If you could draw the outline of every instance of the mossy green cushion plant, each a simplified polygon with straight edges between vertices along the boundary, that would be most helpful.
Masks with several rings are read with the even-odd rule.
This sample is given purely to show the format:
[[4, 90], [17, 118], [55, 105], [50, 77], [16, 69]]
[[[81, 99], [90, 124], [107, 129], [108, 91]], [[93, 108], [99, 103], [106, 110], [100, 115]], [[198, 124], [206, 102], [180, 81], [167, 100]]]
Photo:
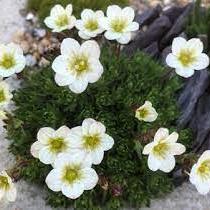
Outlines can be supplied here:
[[[93, 118], [101, 122], [106, 125], [107, 131], [115, 140], [114, 148], [107, 152], [101, 164], [94, 167], [100, 177], [98, 185], [92, 191], [87, 191], [76, 200], [69, 199], [61, 194], [48, 190], [47, 200], [49, 204], [55, 207], [68, 207], [72, 206], [76, 209], [119, 209], [123, 206], [130, 206], [139, 207], [142, 205], [148, 205], [151, 198], [157, 197], [170, 191], [173, 186], [171, 176], [161, 172], [153, 172], [148, 169], [147, 162], [147, 157], [141, 155], [143, 146], [152, 140], [155, 132], [160, 127], [166, 127], [176, 131], [176, 123], [179, 113], [176, 103], [176, 92], [180, 89], [181, 85], [178, 77], [168, 79], [165, 69], [160, 65], [147, 56], [137, 52], [132, 58], [127, 58], [122, 55], [119, 58], [108, 49], [102, 49], [101, 61], [104, 67], [104, 72], [101, 78], [98, 82], [89, 85], [86, 91], [79, 95], [72, 93], [67, 87], [58, 87], [55, 83], [54, 78], [54, 74], [50, 67], [31, 73], [27, 71], [24, 77], [23, 88], [15, 92], [14, 97], [14, 101], [17, 107], [10, 119], [8, 125], [8, 138], [11, 139], [10, 151], [19, 158], [20, 170], [21, 176], [30, 181], [45, 186], [45, 179], [52, 167], [45, 165], [38, 160], [33, 158], [30, 152], [30, 147], [36, 140], [37, 131], [42, 127], [48, 126], [56, 129], [63, 125], [67, 125], [70, 128], [80, 125], [85, 118]], [[159, 114], [158, 119], [152, 123], [141, 122], [135, 118], [135, 110], [146, 100], [151, 101]], [[179, 142], [190, 148], [190, 136], [187, 130], [178, 131], [180, 135]]]
[[83, 9], [88, 8], [95, 10], [101, 10], [106, 11], [104, 10], [108, 7], [107, 6], [114, 4], [121, 6], [129, 5], [128, 4], [128, 0], [28, 0], [28, 9], [33, 11], [37, 12], [39, 19], [40, 17], [40, 22], [43, 23], [43, 21], [49, 14], [52, 7], [57, 4], [61, 4], [63, 6], [70, 4], [74, 5], [74, 9], [73, 13], [78, 19]]

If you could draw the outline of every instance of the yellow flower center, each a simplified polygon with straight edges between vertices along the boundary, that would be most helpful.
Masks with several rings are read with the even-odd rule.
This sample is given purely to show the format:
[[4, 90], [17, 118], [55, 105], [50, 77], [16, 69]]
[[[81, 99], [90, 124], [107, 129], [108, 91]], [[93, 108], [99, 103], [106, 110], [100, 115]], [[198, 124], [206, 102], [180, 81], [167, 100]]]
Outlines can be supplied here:
[[160, 158], [164, 158], [167, 153], [169, 145], [168, 147], [168, 144], [160, 141], [160, 143], [155, 146], [154, 145], [153, 152], [156, 156], [162, 157]]
[[11, 54], [5, 53], [2, 57], [0, 61], [0, 66], [1, 66], [5, 69], [7, 70], [15, 66], [16, 62], [14, 56]]
[[77, 180], [81, 178], [80, 168], [77, 166], [66, 166], [64, 170], [62, 179], [63, 181], [69, 183], [67, 184], [71, 184], [73, 183]]
[[195, 60], [196, 59], [193, 51], [190, 51], [186, 49], [182, 49], [184, 50], [181, 50], [179, 54], [178, 59], [182, 64], [182, 65], [186, 67], [193, 63]]
[[89, 68], [89, 64], [88, 59], [86, 56], [82, 55], [78, 55], [74, 57], [69, 63], [69, 70], [71, 71], [73, 70], [76, 74], [78, 76], [85, 72], [87, 72]]
[[138, 113], [140, 118], [143, 119], [146, 117], [147, 117], [147, 116], [149, 112], [146, 108], [144, 108], [137, 110]]
[[0, 176], [0, 189], [4, 189], [5, 190], [9, 188], [9, 184], [8, 177], [4, 176]]
[[84, 136], [83, 138], [84, 144], [83, 142], [84, 147], [88, 149], [93, 150], [98, 147], [98, 146], [100, 143], [100, 137], [98, 135], [94, 135], [92, 136]]
[[65, 150], [67, 146], [65, 143], [63, 138], [57, 137], [59, 138], [51, 138], [49, 141], [50, 150], [54, 153], [59, 153]]
[[56, 19], [55, 24], [59, 27], [63, 27], [67, 25], [68, 25], [69, 21], [68, 18], [69, 17], [65, 14], [58, 16], [57, 21]]
[[111, 27], [114, 32], [122, 33], [126, 27], [127, 25], [127, 21], [123, 20], [125, 19], [120, 18], [116, 18], [112, 20], [111, 23]]
[[197, 172], [203, 179], [209, 179], [210, 177], [210, 161], [205, 161], [198, 167]]
[[86, 29], [90, 31], [94, 31], [98, 29], [99, 26], [97, 20], [91, 19], [87, 21], [84, 26], [85, 26]]
[[0, 103], [5, 101], [6, 99], [5, 95], [4, 90], [0, 90]]

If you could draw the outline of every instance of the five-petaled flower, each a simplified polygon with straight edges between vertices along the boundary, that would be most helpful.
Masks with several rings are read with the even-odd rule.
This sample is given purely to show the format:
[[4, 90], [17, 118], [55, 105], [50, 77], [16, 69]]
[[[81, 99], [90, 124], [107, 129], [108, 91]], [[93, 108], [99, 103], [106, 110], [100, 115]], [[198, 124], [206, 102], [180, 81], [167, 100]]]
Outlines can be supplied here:
[[101, 10], [94, 12], [93, 10], [89, 9], [85, 9], [81, 14], [81, 19], [76, 21], [76, 25], [75, 23], [76, 28], [80, 31], [78, 33], [81, 38], [84, 39], [89, 39], [95, 37], [99, 34], [100, 34], [105, 30], [100, 26], [99, 21], [100, 19], [104, 17], [104, 15], [103, 11], [99, 11]]
[[210, 150], [207, 150], [201, 155], [197, 163], [193, 165], [193, 166], [190, 173], [190, 181], [197, 189], [200, 194], [207, 194], [210, 190]]
[[34, 142], [31, 147], [31, 153], [34, 157], [39, 159], [42, 162], [46, 164], [53, 164], [58, 155], [62, 153], [74, 153], [74, 146], [76, 147], [77, 146], [77, 142], [70, 138], [70, 130], [67, 126], [63, 126], [56, 130], [55, 130], [49, 127], [45, 127], [40, 129], [37, 134], [37, 137], [38, 141]]
[[156, 171], [159, 169], [164, 172], [168, 173], [168, 172], [172, 171], [175, 166], [175, 160], [174, 155], [179, 155], [185, 152], [185, 146], [179, 143], [176, 143], [178, 139], [178, 133], [174, 132], [173, 133], [169, 135], [169, 130], [165, 128], [160, 128], [156, 133], [154, 139], [154, 141], [146, 145], [143, 150], [143, 154], [148, 155], [149, 155], [148, 160], [148, 166], [152, 171]]
[[50, 16], [45, 18], [44, 22], [49, 28], [53, 29], [53, 32], [60, 32], [67, 29], [72, 29], [75, 25], [76, 19], [72, 14], [73, 9], [71, 4], [67, 5], [66, 8], [63, 8], [60, 4], [56, 5], [51, 9]]
[[75, 199], [79, 197], [84, 191], [85, 190], [89, 190], [93, 189], [96, 185], [98, 181], [98, 176], [94, 169], [91, 168], [91, 160], [79, 153], [78, 153], [74, 155], [68, 154], [60, 154], [56, 160], [54, 164], [54, 169], [50, 172], [46, 178], [46, 183], [49, 188], [53, 191], [57, 192], [61, 191], [64, 195], [71, 199]]
[[12, 75], [12, 74], [19, 73], [24, 69], [26, 62], [26, 60], [23, 54], [23, 50], [17, 45], [13, 43], [12, 43], [5, 45], [1, 44], [0, 47], [0, 76], [4, 77], [8, 77]]
[[122, 9], [118, 6], [116, 5], [112, 5], [107, 8], [107, 17], [102, 18], [98, 21], [100, 21], [101, 28], [102, 27], [106, 30], [105, 35], [106, 39], [111, 40], [118, 40], [116, 41], [122, 44], [128, 44], [131, 39], [131, 32], [136, 31], [140, 28], [138, 23], [133, 21], [135, 15], [134, 10], [130, 7], [126, 7]]
[[106, 135], [106, 130], [105, 126], [101, 123], [90, 118], [83, 120], [82, 126], [78, 126], [74, 128], [71, 129], [71, 138], [74, 138], [76, 142], [77, 141], [79, 145], [78, 149], [83, 153], [89, 158], [90, 157], [92, 161], [93, 164], [100, 164], [104, 156], [104, 151], [107, 151], [113, 147], [114, 141], [112, 137], [107, 134]]
[[3, 171], [1, 172], [0, 173], [0, 200], [1, 200], [5, 197], [8, 201], [12, 202], [16, 200], [17, 192], [16, 188], [10, 177], [6, 172], [7, 171]]
[[158, 116], [158, 114], [150, 101], [145, 101], [144, 105], [140, 106], [136, 111], [136, 113], [135, 117], [141, 121], [150, 122], [152, 122], [156, 120]]
[[89, 83], [94, 83], [99, 80], [103, 72], [103, 67], [99, 60], [100, 54], [100, 50], [99, 46], [96, 41], [91, 40], [84, 42], [81, 46], [76, 40], [69, 38], [64, 39], [61, 45], [61, 54], [54, 61], [52, 65], [53, 70], [56, 72], [55, 77], [56, 83], [60, 86], [66, 86], [68, 85], [71, 90], [75, 93], [80, 93], [84, 91], [87, 87]]
[[0, 81], [0, 107], [6, 108], [6, 107], [9, 103], [11, 100], [13, 96], [11, 92], [10, 93], [9, 85], [4, 81]]
[[203, 43], [199, 40], [201, 39], [193, 38], [188, 41], [187, 42], [184, 38], [178, 37], [173, 40], [172, 47], [172, 53], [169, 54], [166, 58], [166, 62], [170, 67], [175, 68], [176, 73], [181, 76], [186, 78], [190, 77], [194, 74], [194, 70], [201, 70], [206, 68], [209, 64], [209, 57], [204, 53], [202, 53], [203, 49]]

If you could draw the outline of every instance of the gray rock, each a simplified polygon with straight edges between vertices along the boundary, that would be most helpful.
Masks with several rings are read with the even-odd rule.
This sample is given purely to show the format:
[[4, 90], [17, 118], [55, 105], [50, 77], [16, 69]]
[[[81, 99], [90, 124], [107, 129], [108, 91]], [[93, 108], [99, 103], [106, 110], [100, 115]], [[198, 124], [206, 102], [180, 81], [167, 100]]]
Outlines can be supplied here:
[[154, 42], [146, 48], [145, 47], [142, 51], [147, 54], [154, 58], [158, 58], [159, 57], [159, 53], [158, 42]]

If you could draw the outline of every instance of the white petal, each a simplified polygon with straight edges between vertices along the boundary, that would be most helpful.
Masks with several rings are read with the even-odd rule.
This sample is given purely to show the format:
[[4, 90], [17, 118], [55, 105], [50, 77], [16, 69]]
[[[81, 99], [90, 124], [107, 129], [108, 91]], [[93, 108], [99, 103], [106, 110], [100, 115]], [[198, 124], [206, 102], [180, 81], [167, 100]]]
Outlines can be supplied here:
[[16, 57], [16, 63], [15, 70], [16, 68], [15, 72], [17, 73], [19, 73], [25, 68], [26, 62], [26, 60], [24, 56], [23, 55], [19, 55], [17, 56]]
[[200, 39], [196, 38], [191, 38], [193, 39], [188, 40], [186, 45], [188, 49], [197, 55], [200, 55], [202, 53], [203, 49], [203, 44]]
[[205, 195], [208, 193], [209, 193], [210, 189], [210, 183], [208, 182], [209, 183], [202, 182], [204, 183], [201, 183], [197, 185], [196, 186], [197, 189], [200, 194]]
[[121, 33], [118, 33], [110, 31], [106, 31], [104, 35], [106, 39], [111, 40], [119, 39], [121, 37]]
[[121, 14], [122, 12], [122, 10], [119, 6], [115, 5], [110, 5], [112, 6], [108, 6], [107, 11], [107, 15], [109, 18], [116, 17], [116, 16]]
[[38, 158], [39, 157], [39, 153], [41, 149], [42, 149], [44, 145], [39, 141], [37, 141], [33, 143], [31, 147], [30, 151], [33, 157]]
[[116, 40], [121, 44], [128, 44], [130, 42], [131, 38], [131, 33], [129, 32], [122, 34], [120, 38]]
[[40, 161], [46, 164], [51, 164], [55, 161], [56, 155], [56, 154], [51, 152], [48, 147], [45, 147], [41, 149], [39, 153], [39, 157]]
[[160, 166], [160, 162], [159, 159], [158, 159], [151, 153], [150, 152], [148, 159], [148, 165], [149, 169], [153, 171], [157, 171], [158, 170]]
[[154, 146], [154, 142], [152, 142], [146, 145], [145, 146], [143, 150], [142, 154], [146, 155], [150, 154]]
[[9, 191], [7, 191], [6, 196], [8, 201], [13, 202], [16, 200], [17, 194], [17, 190], [14, 184], [12, 183], [10, 187]]
[[91, 38], [90, 36], [86, 35], [83, 31], [79, 31], [78, 34], [82, 39], [87, 40]]
[[63, 40], [61, 44], [61, 54], [64, 55], [73, 55], [71, 54], [76, 53], [78, 52], [80, 48], [80, 44], [75, 39], [69, 38], [67, 38]]
[[151, 111], [150, 109], [150, 113], [145, 117], [144, 121], [148, 122], [152, 122], [156, 120], [158, 116], [158, 114], [154, 109], [153, 107]]
[[172, 43], [172, 52], [174, 55], [178, 55], [181, 49], [186, 46], [187, 42], [184, 38], [180, 37], [176, 37], [176, 39], [175, 37]]
[[4, 77], [8, 77], [14, 74], [15, 72], [16, 74], [16, 69], [14, 68], [10, 70], [6, 70], [6, 69], [0, 67], [0, 76]]
[[96, 121], [97, 122], [94, 122], [90, 127], [90, 131], [89, 129], [90, 134], [103, 134], [107, 131], [106, 130], [105, 126], [101, 123]]
[[127, 22], [132, 22], [134, 18], [135, 15], [134, 10], [133, 8], [129, 7], [125, 7], [122, 11], [122, 15], [129, 21]]
[[84, 189], [86, 190], [90, 190], [94, 188], [96, 185], [98, 181], [98, 176], [95, 170], [91, 168], [85, 168], [81, 170], [82, 175], [83, 173], [83, 177], [82, 181], [84, 185]]
[[105, 30], [109, 30], [110, 28], [109, 21], [107, 17], [103, 17], [99, 19], [98, 20], [100, 27], [104, 29]]
[[166, 64], [171, 67], [174, 68], [176, 68], [180, 66], [180, 65], [179, 61], [178, 61], [176, 56], [171, 53], [167, 55], [166, 60]]
[[46, 17], [44, 21], [44, 22], [46, 25], [48, 27], [52, 29], [56, 27], [54, 19], [51, 17]]
[[67, 63], [65, 62], [67, 62], [65, 58], [61, 55], [57, 57], [56, 57], [52, 64], [52, 69], [57, 73], [65, 76], [69, 76], [70, 73], [69, 72], [67, 68]]
[[96, 123], [96, 121], [95, 120], [91, 118], [89, 118], [85, 119], [82, 123], [82, 131], [84, 134], [85, 135], [89, 135], [90, 134], [89, 130], [90, 132], [90, 128], [92, 124]]
[[79, 94], [85, 91], [88, 85], [88, 83], [87, 79], [83, 79], [79, 78], [80, 79], [76, 79], [73, 83], [69, 85], [70, 90], [75, 93], [78, 94]]
[[57, 130], [55, 131], [55, 135], [59, 137], [64, 137], [64, 138], [69, 136], [71, 130], [66, 126], [62, 126]]
[[49, 174], [47, 176], [45, 181], [48, 187], [49, 188], [53, 191], [57, 192], [61, 190], [62, 184], [61, 177], [61, 173], [58, 169], [55, 169], [51, 170]]
[[194, 70], [190, 68], [189, 69], [185, 68], [178, 68], [175, 70], [177, 74], [185, 78], [189, 78], [190, 77], [194, 74]]
[[49, 143], [48, 142], [49, 138], [52, 138], [54, 134], [55, 130], [49, 127], [44, 127], [42, 128], [38, 131], [37, 136], [38, 141], [39, 141], [43, 144], [45, 145]]
[[69, 74], [70, 75], [63, 75], [56, 73], [55, 76], [55, 81], [57, 85], [61, 86], [65, 86], [70, 84], [74, 81], [74, 77], [73, 76]]
[[163, 140], [167, 138], [169, 135], [169, 130], [166, 128], [162, 128], [158, 129], [158, 130], [155, 135], [154, 140], [155, 141]]
[[84, 9], [81, 14], [81, 19], [84, 21], [88, 20], [93, 18], [95, 14], [93, 11], [94, 10], [88, 9]]
[[104, 152], [101, 148], [97, 148], [99, 149], [94, 149], [96, 150], [92, 151], [91, 152], [92, 163], [96, 165], [100, 164], [102, 161], [104, 156]]
[[71, 199], [75, 199], [79, 197], [84, 191], [84, 184], [80, 182], [76, 182], [78, 183], [74, 183], [70, 185], [66, 185], [68, 184], [62, 186], [62, 193], [66, 196]]
[[185, 146], [179, 143], [173, 143], [171, 144], [170, 145], [170, 153], [173, 155], [179, 155], [183, 154], [186, 150]]
[[129, 32], [130, 31], [135, 31], [139, 30], [139, 24], [136, 22], [131, 22], [127, 28], [126, 30]]
[[203, 153], [200, 157], [198, 161], [198, 163], [200, 163], [207, 160], [210, 160], [210, 150], [207, 150], [204, 152]]
[[90, 83], [94, 83], [100, 79], [103, 73], [103, 67], [99, 60], [94, 59], [90, 59], [90, 67], [91, 71], [89, 73], [88, 71], [87, 78]]
[[76, 18], [74, 16], [70, 16], [69, 19], [69, 23], [67, 27], [69, 30], [73, 28], [74, 27], [76, 22]]
[[166, 141], [170, 142], [171, 143], [176, 143], [179, 137], [179, 134], [176, 132], [174, 132], [170, 134], [166, 139]]
[[95, 14], [97, 18], [97, 19], [105, 17], [104, 16], [104, 12], [101, 10], [99, 10], [95, 12]]
[[170, 155], [172, 156], [169, 156], [166, 158], [162, 160], [161, 159], [161, 163], [159, 169], [164, 172], [167, 173], [168, 173], [174, 169], [175, 165], [175, 160], [174, 156]]
[[83, 52], [89, 56], [94, 58], [95, 59], [99, 59], [100, 55], [100, 48], [96, 41], [90, 40], [85, 42], [81, 45], [81, 52]]
[[51, 10], [50, 14], [51, 16], [55, 16], [55, 17], [61, 14], [65, 13], [65, 11], [63, 7], [60, 5], [58, 4], [54, 6]]
[[104, 134], [102, 137], [101, 143], [102, 143], [103, 150], [106, 151], [110, 150], [113, 146], [114, 144], [114, 139], [110, 136], [108, 134]]
[[5, 191], [0, 189], [0, 201], [4, 198], [5, 194]]
[[68, 4], [65, 9], [69, 16], [70, 14], [71, 16], [73, 9], [71, 4]]
[[82, 20], [77, 20], [75, 24], [76, 28], [79, 30], [84, 30], [84, 25]]
[[209, 65], [209, 59], [208, 55], [207, 55], [203, 53], [201, 53], [198, 57], [196, 61], [193, 65], [194, 69], [197, 70], [201, 70], [207, 68]]
[[189, 177], [190, 175], [189, 180], [190, 182], [195, 185], [199, 182], [199, 178], [196, 172], [198, 164], [194, 164], [192, 168]]

